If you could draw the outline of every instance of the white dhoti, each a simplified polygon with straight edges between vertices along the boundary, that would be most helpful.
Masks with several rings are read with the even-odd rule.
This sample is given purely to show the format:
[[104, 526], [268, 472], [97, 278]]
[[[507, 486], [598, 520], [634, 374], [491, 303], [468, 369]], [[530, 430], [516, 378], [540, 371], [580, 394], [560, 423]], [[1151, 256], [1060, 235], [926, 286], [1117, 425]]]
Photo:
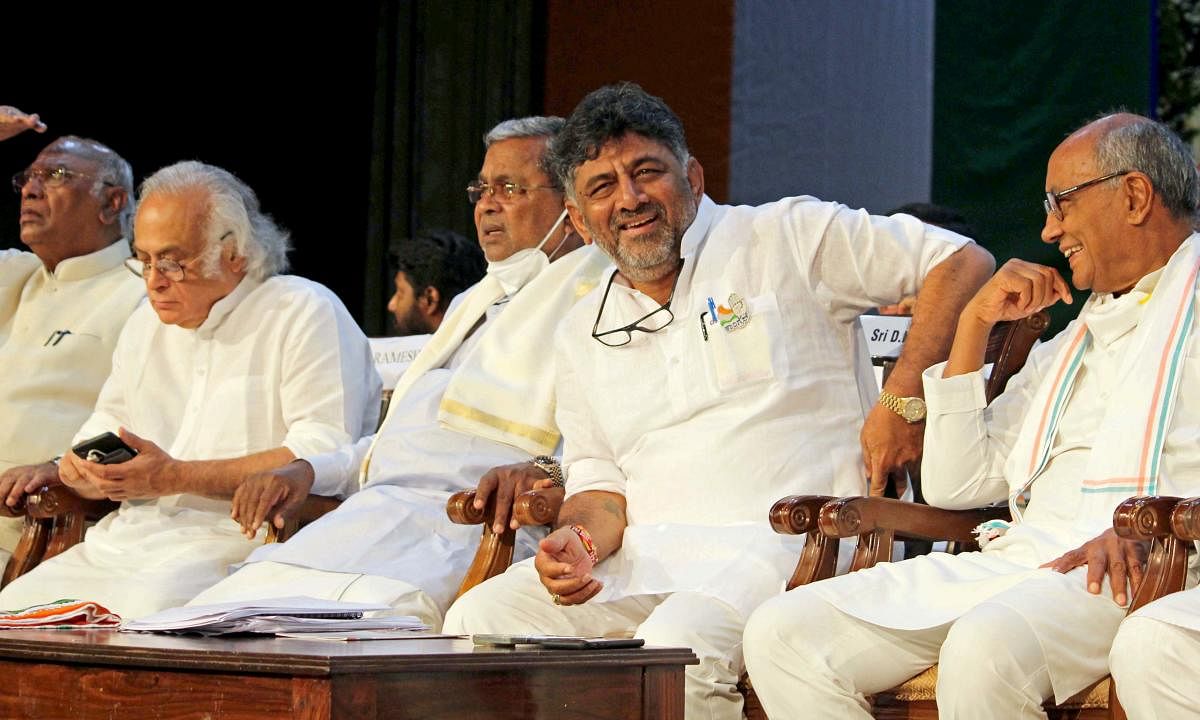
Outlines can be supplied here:
[[1109, 661], [1118, 696], [1128, 716], [1137, 720], [1172, 719], [1193, 716], [1200, 698], [1200, 678], [1193, 670], [1200, 661], [1200, 588], [1169, 595], [1144, 607], [1123, 622], [1114, 641]]
[[[1125, 613], [1108, 592], [1093, 596], [1085, 590], [1085, 567], [1063, 575], [1045, 568], [989, 575], [971, 556], [963, 557], [967, 571], [958, 575], [946, 571], [959, 557], [937, 554], [879, 566], [796, 589], [764, 604], [753, 615], [746, 631], [746, 661], [759, 696], [771, 717], [869, 717], [863, 695], [889, 689], [939, 662], [938, 707], [944, 717], [1043, 717], [1042, 700], [1053, 695], [1060, 702], [1107, 675], [1106, 652]], [[964, 606], [964, 585], [995, 592]], [[906, 595], [895, 587], [922, 589]], [[861, 597], [861, 603], [846, 602], [849, 595]]]
[[[293, 595], [307, 595], [324, 599], [375, 602], [391, 605], [396, 613], [416, 615], [437, 629], [478, 547], [482, 527], [452, 524], [444, 508], [450, 493], [433, 489], [372, 485], [349, 497], [340, 507], [303, 529], [285, 543], [262, 546], [250, 555], [245, 565], [191, 602], [197, 604]], [[514, 554], [518, 560], [533, 555], [540, 530], [520, 530]]]
[[[144, 504], [126, 503], [120, 510], [109, 514], [88, 531], [84, 541], [14, 581], [0, 592], [0, 608], [17, 609], [63, 597], [95, 601], [129, 620], [182, 604], [225, 575], [228, 566], [243, 559], [256, 544], [242, 536], [239, 526], [225, 514], [155, 502]], [[86, 597], [79, 597], [81, 588], [86, 588]]]
[[685, 668], [685, 716], [690, 720], [741, 719], [742, 698], [736, 687], [742, 668], [741, 638], [744, 619], [732, 607], [712, 597], [690, 592], [626, 597], [608, 602], [591, 601], [577, 606], [557, 606], [542, 585], [531, 561], [517, 565], [463, 595], [448, 611], [443, 631], [456, 634], [495, 633], [527, 633], [584, 636], [633, 636], [644, 639], [647, 646], [692, 648], [701, 663]]

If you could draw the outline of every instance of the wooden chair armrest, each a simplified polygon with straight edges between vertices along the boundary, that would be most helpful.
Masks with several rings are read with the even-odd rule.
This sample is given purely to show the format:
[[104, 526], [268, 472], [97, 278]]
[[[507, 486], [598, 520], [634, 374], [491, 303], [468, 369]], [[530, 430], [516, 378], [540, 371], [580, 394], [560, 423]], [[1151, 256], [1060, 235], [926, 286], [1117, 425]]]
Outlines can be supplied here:
[[50, 519], [70, 514], [79, 514], [88, 520], [96, 520], [119, 508], [119, 503], [105, 499], [91, 499], [82, 497], [65, 485], [54, 485], [40, 490], [27, 496], [26, 505], [26, 513], [29, 517], [37, 519]]
[[448, 500], [446, 506], [447, 515], [451, 521], [457, 524], [472, 525], [483, 523], [488, 508], [476, 509], [474, 503], [476, 494], [475, 490], [467, 490], [454, 493]]
[[548, 488], [528, 491], [521, 494], [514, 500], [513, 515], [521, 526], [553, 525], [556, 521], [564, 499], [565, 494], [562, 488]]
[[[556, 519], [563, 500], [563, 493], [561, 489], [551, 489], [531, 490], [521, 494], [514, 500], [512, 516], [516, 518], [520, 525], [552, 525]], [[447, 514], [451, 521], [458, 524], [472, 525], [484, 523], [486, 518], [494, 517], [493, 499], [489, 497], [489, 502], [481, 509], [477, 509], [474, 504], [476, 494], [474, 490], [455, 492], [447, 501]]]
[[1171, 513], [1171, 528], [1176, 537], [1184, 541], [1192, 542], [1200, 539], [1200, 498], [1189, 498], [1178, 502]]
[[1150, 540], [1150, 549], [1141, 584], [1127, 611], [1132, 613], [1146, 604], [1166, 595], [1183, 589], [1187, 575], [1187, 557], [1190, 541], [1181, 538], [1174, 531], [1176, 515], [1182, 520], [1190, 512], [1179, 513], [1180, 506], [1191, 501], [1173, 497], [1134, 497], [1121, 502], [1114, 512], [1113, 527], [1119, 537], [1134, 540]]
[[807, 538], [795, 570], [786, 587], [789, 591], [793, 588], [833, 576], [836, 570], [839, 541], [819, 532], [818, 521], [820, 509], [828, 502], [837, 499], [830, 496], [804, 495], [787, 496], [772, 505], [769, 517], [770, 525], [777, 533], [795, 535], [806, 534]]
[[1113, 528], [1117, 535], [1123, 538], [1134, 540], [1147, 540], [1165, 537], [1173, 533], [1172, 526], [1173, 512], [1180, 502], [1180, 498], [1160, 496], [1156, 497], [1139, 497], [1129, 498], [1121, 502], [1113, 513]]
[[285, 517], [284, 528], [277, 528], [272, 522], [268, 521], [268, 528], [265, 540], [265, 544], [285, 542], [293, 536], [303, 527], [337, 508], [341, 504], [341, 500], [333, 497], [309, 494], [291, 517]]
[[859, 537], [850, 568], [850, 572], [871, 567], [879, 562], [891, 562], [894, 542], [897, 537], [933, 541], [945, 540], [954, 543], [954, 551], [979, 549], [973, 531], [975, 527], [988, 520], [1009, 518], [1008, 507], [993, 507], [963, 510], [948, 510], [883, 497], [848, 497], [826, 503], [820, 510], [818, 522], [821, 533], [832, 538]]
[[819, 512], [825, 504], [838, 499], [831, 496], [815, 495], [794, 495], [783, 498], [775, 503], [770, 510], [769, 520], [772, 528], [779, 534], [797, 535], [810, 533], [818, 529]]
[[988, 520], [1009, 518], [1008, 508], [999, 506], [964, 510], [949, 510], [881, 497], [848, 497], [831, 501], [823, 506], [819, 514], [819, 529], [828, 536], [842, 538], [886, 530], [907, 538], [974, 544], [973, 528]]

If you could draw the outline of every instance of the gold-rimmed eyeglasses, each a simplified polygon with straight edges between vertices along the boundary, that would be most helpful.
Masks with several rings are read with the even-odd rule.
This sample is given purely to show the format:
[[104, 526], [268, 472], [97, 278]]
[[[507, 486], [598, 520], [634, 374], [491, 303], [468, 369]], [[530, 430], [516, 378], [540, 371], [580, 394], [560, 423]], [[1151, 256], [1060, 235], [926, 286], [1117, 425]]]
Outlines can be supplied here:
[[495, 183], [477, 182], [469, 183], [466, 189], [469, 202], [473, 205], [478, 203], [485, 194], [503, 202], [509, 202], [531, 190], [545, 189], [550, 190], [558, 190], [554, 186], [523, 185], [511, 182]]
[[[86, 178], [94, 176], [60, 166], [49, 168], [45, 167], [29, 168], [13, 175], [11, 180], [13, 191], [19, 195], [30, 180], [37, 179], [44, 187], [62, 187], [74, 178]], [[110, 186], [114, 183], [105, 181], [104, 185]]]

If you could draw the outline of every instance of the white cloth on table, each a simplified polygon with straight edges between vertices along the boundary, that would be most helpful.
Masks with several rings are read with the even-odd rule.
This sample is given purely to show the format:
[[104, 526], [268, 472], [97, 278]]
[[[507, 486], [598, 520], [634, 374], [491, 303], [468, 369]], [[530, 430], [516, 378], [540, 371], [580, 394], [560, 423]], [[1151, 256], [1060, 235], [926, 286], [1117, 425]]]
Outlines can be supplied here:
[[[1112, 506], [1136, 490], [1106, 494], [1102, 502], [1086, 497], [1095, 472], [1093, 447], [1097, 440], [1111, 437], [1112, 418], [1126, 413], [1135, 403], [1129, 395], [1148, 392], [1154, 379], [1129, 375], [1162, 357], [1160, 348], [1146, 345], [1156, 323], [1173, 321], [1176, 310], [1164, 286], [1187, 278], [1197, 263], [1194, 235], [1172, 258], [1166, 269], [1151, 273], [1120, 298], [1096, 295], [1067, 329], [1032, 353], [1028, 363], [990, 407], [985, 407], [982, 375], [975, 373], [942, 379], [942, 365], [934, 365], [924, 375], [928, 413], [923, 470], [924, 493], [931, 504], [962, 509], [1005, 500], [1026, 486], [1031, 471], [1029, 454], [1013, 453], [1025, 425], [1040, 427], [1044, 408], [1033, 401], [1047, 397], [1042, 383], [1056, 383], [1065, 347], [1075, 339], [1081, 322], [1091, 333], [1048, 448], [1047, 459], [1027, 490], [1029, 499], [1021, 520], [979, 552], [956, 555], [934, 554], [827, 580], [793, 591], [816, 594], [844, 612], [869, 623], [896, 629], [923, 629], [952, 622], [985, 601], [1001, 602], [1023, 616], [1044, 645], [1055, 698], [1060, 702], [1101, 677], [1105, 670], [1103, 655], [1081, 652], [1062, 629], [1086, 627], [1090, 637], [1109, 642], [1117, 625], [1110, 621], [1115, 607], [1107, 588], [1098, 599], [1083, 592], [1084, 576], [1072, 572], [1058, 594], [1021, 592], [1062, 578], [1040, 566], [1111, 528]], [[1157, 494], [1186, 496], [1200, 493], [1200, 446], [1194, 441], [1200, 422], [1200, 344], [1191, 343], [1177, 368], [1182, 377], [1159, 460]], [[1195, 307], [1195, 286], [1187, 290], [1185, 307]], [[1194, 323], [1182, 329], [1194, 333]]]
[[[446, 515], [446, 502], [452, 493], [472, 488], [491, 467], [529, 460], [531, 451], [503, 426], [484, 433], [482, 423], [448, 426], [443, 411], [448, 386], [504, 386], [504, 393], [491, 392], [491, 403], [478, 405], [513, 418], [520, 398], [554, 407], [552, 364], [527, 362], [522, 373], [512, 363], [512, 358], [526, 358], [544, 348], [560, 315], [582, 294], [579, 289], [594, 286], [607, 262], [595, 248], [582, 248], [556, 261], [506, 301], [496, 304], [498, 286], [486, 277], [459, 303], [457, 313], [445, 322], [398, 385], [386, 419], [376, 436], [323, 455], [306, 457], [315, 470], [314, 493], [349, 496], [339, 508], [302, 529], [286, 543], [261, 547], [247, 559], [247, 565], [272, 564], [293, 583], [300, 580], [292, 567], [317, 570], [311, 594], [328, 586], [326, 573], [387, 578], [417, 587], [441, 613], [448, 607], [478, 547], [481, 527], [454, 524]], [[205, 602], [259, 594], [262, 583], [276, 583], [265, 570], [246, 573], [243, 568], [203, 595]], [[541, 529], [522, 529], [513, 555], [518, 559], [533, 555]], [[459, 394], [459, 408], [476, 403], [470, 394]], [[498, 348], [511, 355], [508, 364], [496, 363]], [[361, 467], [363, 488], [357, 489]]]
[[[0, 403], [0, 473], [15, 466], [44, 462], [63, 453], [94, 407], [98, 393], [110, 371], [112, 355], [122, 326], [145, 295], [144, 283], [127, 271], [122, 262], [130, 256], [128, 241], [121, 239], [95, 252], [61, 261], [51, 273], [34, 253], [11, 250], [0, 251]], [[19, 519], [0, 520], [0, 561], [4, 561], [15, 546], [23, 521]]]
[[[316, 283], [290, 276], [276, 276], [261, 283], [245, 277], [229, 295], [215, 303], [203, 325], [193, 330], [162, 324], [147, 303], [132, 315], [117, 344], [112, 372], [101, 391], [95, 411], [78, 432], [76, 440], [124, 427], [155, 443], [178, 460], [233, 459], [283, 446], [300, 458], [348, 444], [374, 426], [378, 414], [379, 378], [373, 367], [368, 342], [336, 296]], [[229, 516], [230, 502], [185, 494], [127, 502], [88, 531], [84, 542], [49, 560], [0, 591], [0, 606], [15, 607], [68, 596], [96, 600], [125, 617], [135, 617], [182, 603], [223, 576], [227, 566], [244, 558], [256, 544], [244, 538]]]

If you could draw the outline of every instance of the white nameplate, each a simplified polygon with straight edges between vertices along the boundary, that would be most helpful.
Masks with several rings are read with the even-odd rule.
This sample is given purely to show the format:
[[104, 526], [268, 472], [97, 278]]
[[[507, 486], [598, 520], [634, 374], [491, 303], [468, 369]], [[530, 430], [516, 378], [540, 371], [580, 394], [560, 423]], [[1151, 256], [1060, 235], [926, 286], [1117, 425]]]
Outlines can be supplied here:
[[383, 382], [383, 391], [395, 389], [397, 381], [431, 337], [429, 334], [395, 337], [369, 338], [374, 362]]
[[864, 315], [859, 318], [866, 342], [868, 351], [872, 361], [879, 359], [894, 359], [899, 357], [904, 342], [913, 318], [906, 316]]

